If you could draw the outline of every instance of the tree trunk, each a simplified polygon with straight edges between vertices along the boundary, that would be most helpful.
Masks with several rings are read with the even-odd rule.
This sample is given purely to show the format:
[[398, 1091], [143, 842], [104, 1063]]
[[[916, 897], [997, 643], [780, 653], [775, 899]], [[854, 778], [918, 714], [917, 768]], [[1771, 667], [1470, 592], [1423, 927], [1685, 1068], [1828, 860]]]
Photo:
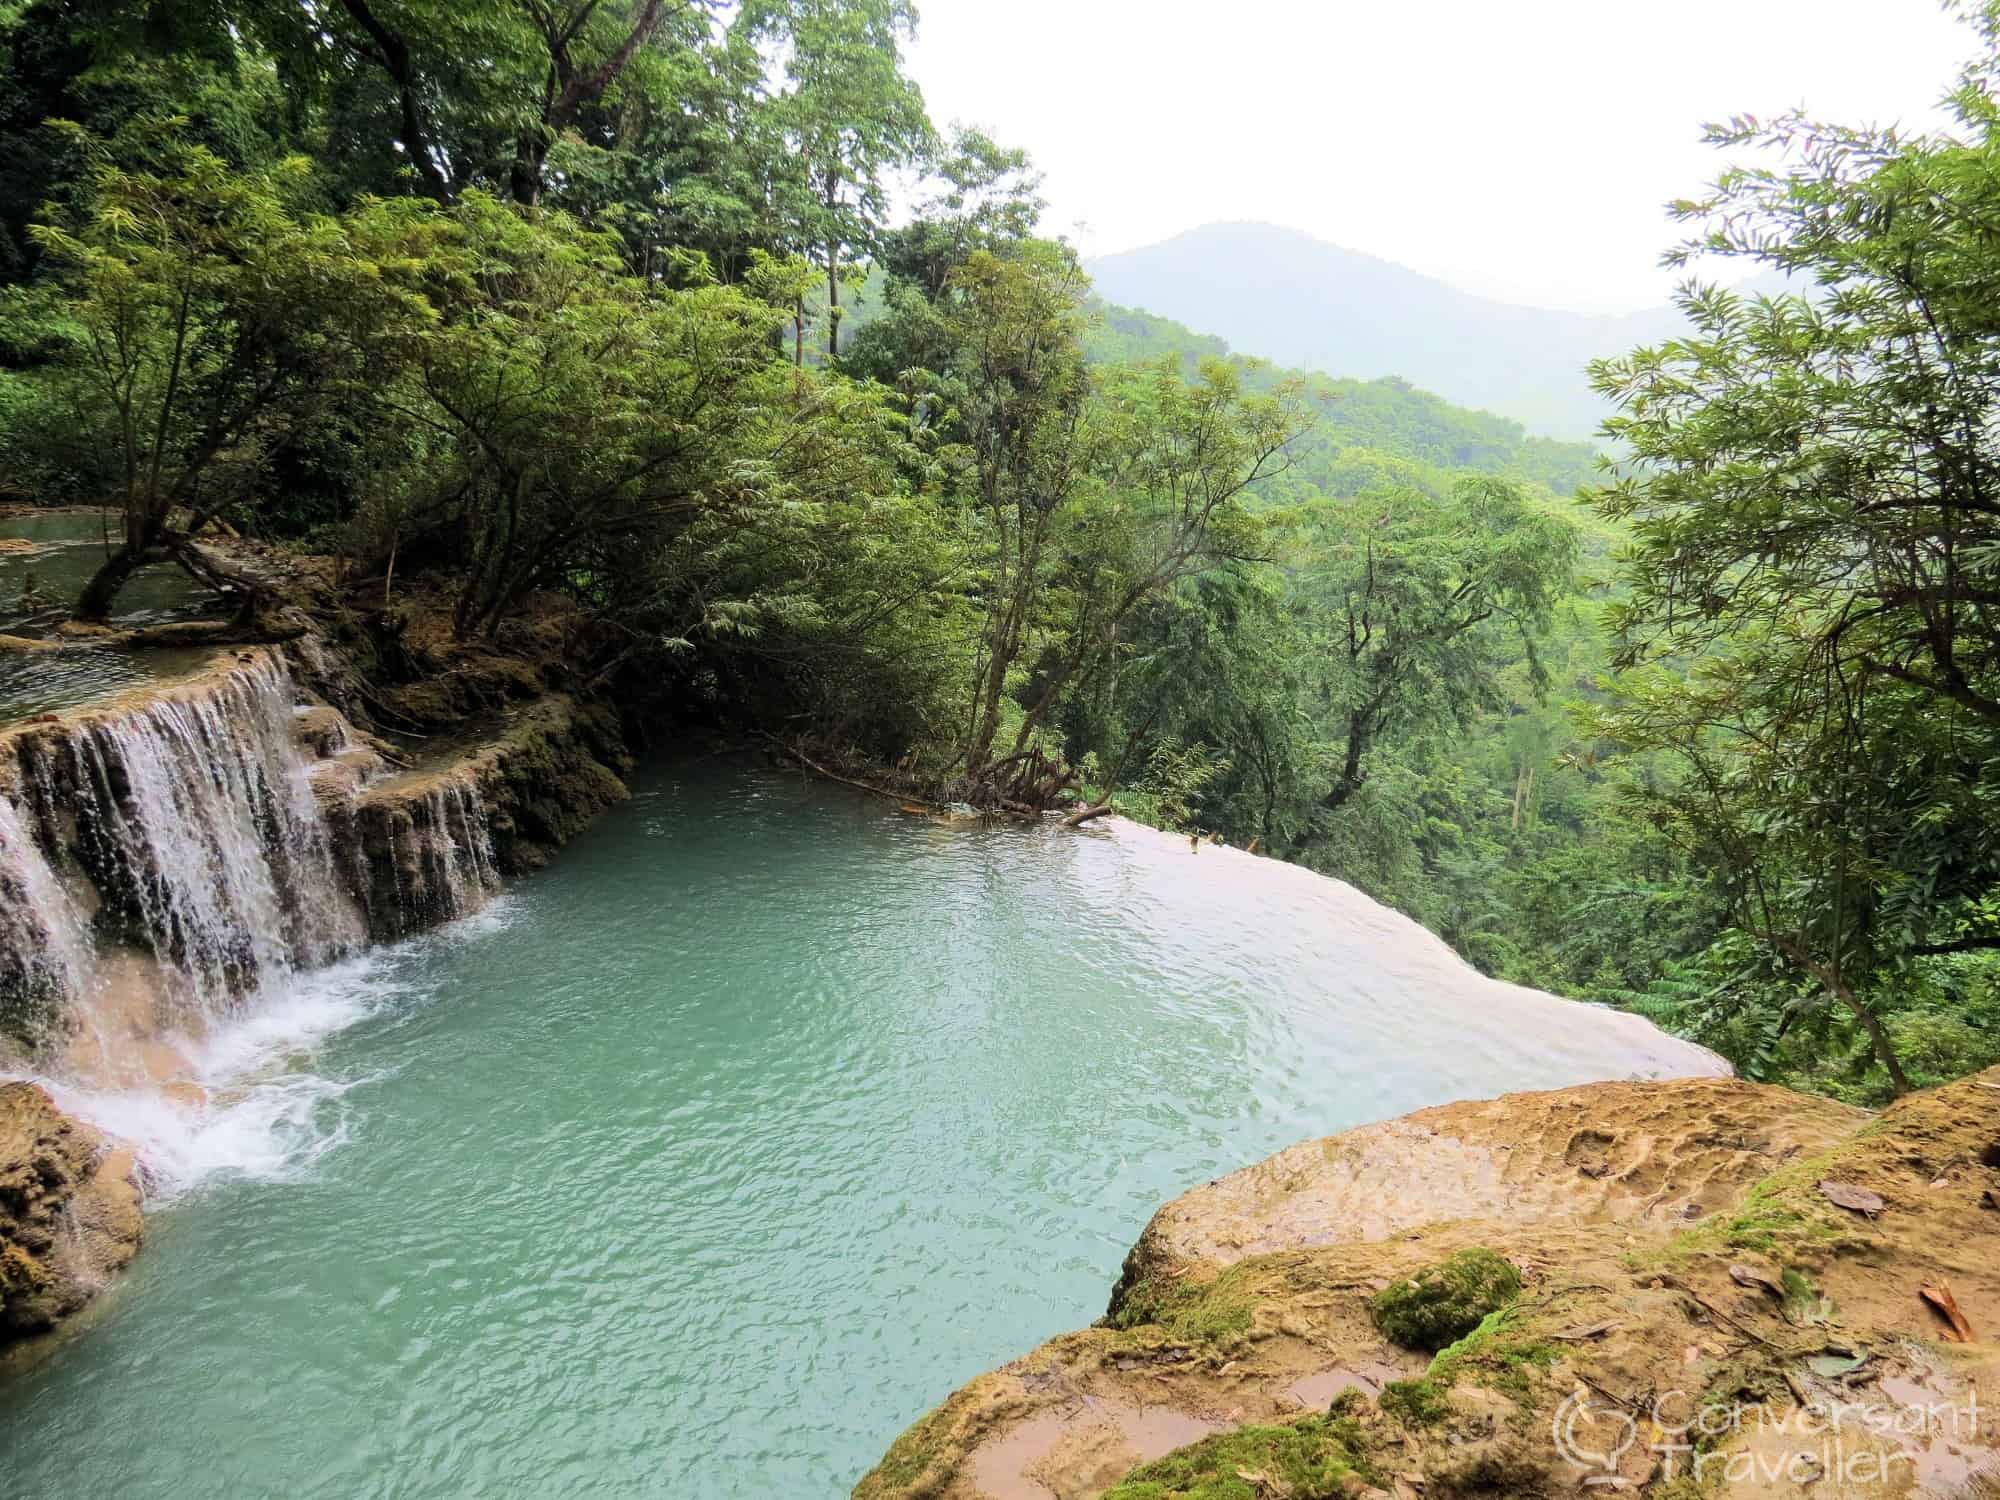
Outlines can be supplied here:
[[84, 587], [72, 612], [76, 620], [102, 624], [110, 615], [113, 605], [126, 583], [142, 567], [168, 555], [163, 548], [165, 510], [150, 497], [137, 493], [128, 495], [124, 510], [124, 543], [108, 555]]
[[92, 623], [102, 623], [108, 619], [117, 596], [135, 572], [150, 559], [145, 548], [136, 548], [128, 541], [108, 556], [86, 584], [73, 611], [74, 619]]
[[404, 37], [388, 28], [374, 15], [365, 0], [342, 0], [343, 7], [367, 35], [369, 46], [359, 49], [361, 56], [379, 66], [396, 86], [401, 114], [401, 144], [432, 197], [447, 203], [451, 197], [450, 185], [437, 164], [419, 97], [421, 85]]
[[828, 320], [828, 335], [827, 340], [829, 360], [837, 359], [839, 351], [838, 337], [840, 317], [839, 288], [836, 245], [830, 241], [827, 248]]
[[517, 145], [517, 152], [510, 170], [510, 195], [517, 204], [530, 207], [538, 207], [541, 195], [547, 145], [538, 134], [523, 134]]
[[238, 606], [237, 622], [246, 627], [257, 626], [269, 602], [269, 592], [265, 584], [229, 562], [202, 549], [185, 533], [166, 532], [161, 538], [161, 551], [191, 576], [226, 597], [234, 596]]
[[1893, 1044], [1878, 1016], [1841, 981], [1822, 975], [1822, 980], [1853, 1013], [1869, 1035], [1874, 1055], [1889, 1076], [1895, 1094], [1899, 1097], [1911, 1092], [1911, 1084], [1903, 1069]]
[[1889, 1036], [1879, 1017], [1852, 989], [1834, 968], [1813, 958], [1801, 944], [1773, 934], [1767, 934], [1768, 941], [1821, 983], [1824, 988], [1850, 1010], [1869, 1036], [1873, 1054], [1889, 1076], [1895, 1094], [1899, 1097], [1911, 1091], [1911, 1085]]
[[1368, 740], [1368, 724], [1360, 714], [1351, 715], [1342, 773], [1322, 800], [1322, 807], [1328, 811], [1335, 811], [1360, 790], [1367, 778], [1362, 766]]

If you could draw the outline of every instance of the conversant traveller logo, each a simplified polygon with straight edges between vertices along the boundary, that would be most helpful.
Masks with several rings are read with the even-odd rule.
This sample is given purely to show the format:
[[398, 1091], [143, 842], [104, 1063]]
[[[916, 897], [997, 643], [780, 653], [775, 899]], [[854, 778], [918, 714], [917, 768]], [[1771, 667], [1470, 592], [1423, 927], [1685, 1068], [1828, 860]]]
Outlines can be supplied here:
[[1936, 1441], [1976, 1441], [1981, 1431], [1977, 1393], [1969, 1388], [1963, 1400], [1930, 1403], [1817, 1399], [1800, 1406], [1736, 1400], [1701, 1402], [1678, 1389], [1628, 1408], [1580, 1386], [1555, 1412], [1550, 1429], [1557, 1455], [1583, 1472], [1583, 1485], [1621, 1490], [1633, 1482], [1621, 1470], [1636, 1449], [1656, 1478], [1771, 1485], [1813, 1485], [1828, 1479], [1851, 1489], [1907, 1487], [1915, 1477], [1920, 1456]]

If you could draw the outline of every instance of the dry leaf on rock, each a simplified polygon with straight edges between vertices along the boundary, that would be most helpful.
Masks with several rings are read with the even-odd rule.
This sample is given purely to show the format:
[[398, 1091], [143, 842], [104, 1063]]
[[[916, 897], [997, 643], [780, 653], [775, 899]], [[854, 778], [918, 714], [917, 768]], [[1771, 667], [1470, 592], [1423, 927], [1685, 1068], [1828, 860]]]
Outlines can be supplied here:
[[1762, 1289], [1783, 1301], [1785, 1290], [1779, 1279], [1754, 1267], [1734, 1262], [1728, 1268], [1728, 1273], [1733, 1281], [1742, 1286]]
[[1873, 1218], [1885, 1209], [1886, 1203], [1878, 1194], [1866, 1189], [1830, 1180], [1823, 1180], [1818, 1185], [1819, 1190], [1828, 1200], [1841, 1207]]
[[1949, 1326], [1947, 1335], [1953, 1342], [1970, 1343], [1976, 1342], [1976, 1335], [1956, 1302], [1948, 1283], [1940, 1282], [1925, 1282], [1920, 1288], [1920, 1296], [1944, 1317]]

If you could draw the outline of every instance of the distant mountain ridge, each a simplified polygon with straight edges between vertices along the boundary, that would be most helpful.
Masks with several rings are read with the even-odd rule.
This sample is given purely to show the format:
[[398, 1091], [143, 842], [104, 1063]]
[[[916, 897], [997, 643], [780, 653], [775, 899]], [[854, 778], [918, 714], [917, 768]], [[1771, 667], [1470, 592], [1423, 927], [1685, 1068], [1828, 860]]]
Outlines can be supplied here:
[[1459, 405], [1510, 417], [1538, 434], [1573, 440], [1590, 439], [1608, 410], [1587, 384], [1586, 362], [1673, 336], [1683, 328], [1680, 312], [1668, 305], [1624, 315], [1594, 315], [1513, 305], [1472, 294], [1378, 257], [1332, 245], [1296, 230], [1256, 222], [1204, 225], [1157, 244], [1088, 261], [1086, 267], [1103, 299], [1164, 316], [1222, 337], [1239, 353], [1360, 380], [1397, 376]]
[[[1245, 374], [1245, 390], [1264, 394], [1295, 378], [1311, 423], [1292, 445], [1292, 477], [1331, 497], [1354, 496], [1375, 488], [1412, 487], [1442, 496], [1461, 472], [1487, 473], [1529, 483], [1563, 500], [1598, 479], [1598, 450], [1593, 444], [1532, 435], [1513, 418], [1457, 406], [1396, 376], [1361, 380], [1271, 365]], [[1205, 358], [1238, 359], [1220, 336], [1196, 333], [1170, 318], [1093, 299], [1082, 340], [1086, 357], [1097, 364], [1139, 364], [1177, 357], [1189, 373]]]

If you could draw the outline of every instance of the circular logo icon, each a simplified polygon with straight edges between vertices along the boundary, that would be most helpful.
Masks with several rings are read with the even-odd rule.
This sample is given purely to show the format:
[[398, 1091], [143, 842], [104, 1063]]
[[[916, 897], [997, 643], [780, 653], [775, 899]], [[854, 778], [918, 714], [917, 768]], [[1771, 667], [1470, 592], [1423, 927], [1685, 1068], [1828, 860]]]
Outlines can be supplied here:
[[1582, 1469], [1604, 1475], [1616, 1475], [1619, 1460], [1638, 1439], [1638, 1424], [1630, 1414], [1609, 1405], [1593, 1404], [1588, 1394], [1580, 1388], [1563, 1402], [1552, 1417], [1552, 1437], [1558, 1456]]

